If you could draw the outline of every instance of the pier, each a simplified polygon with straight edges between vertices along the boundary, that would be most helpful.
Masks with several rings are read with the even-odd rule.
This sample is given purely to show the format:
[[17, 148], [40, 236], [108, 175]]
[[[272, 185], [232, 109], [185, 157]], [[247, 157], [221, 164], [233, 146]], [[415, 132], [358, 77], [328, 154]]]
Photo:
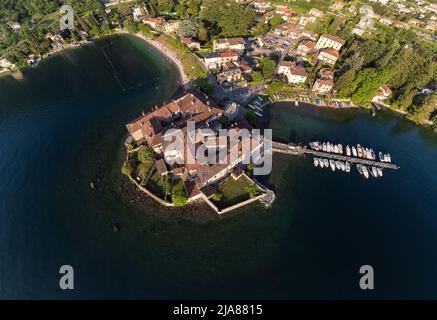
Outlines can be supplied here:
[[295, 146], [273, 141], [272, 142], [272, 151], [278, 153], [293, 155], [302, 155], [309, 154], [317, 157], [331, 159], [333, 160], [346, 161], [350, 162], [352, 164], [360, 164], [368, 166], [373, 166], [382, 168], [387, 169], [391, 169], [395, 170], [400, 168], [398, 166], [392, 163], [373, 160], [358, 157], [354, 157], [341, 154], [313, 150], [306, 147]]

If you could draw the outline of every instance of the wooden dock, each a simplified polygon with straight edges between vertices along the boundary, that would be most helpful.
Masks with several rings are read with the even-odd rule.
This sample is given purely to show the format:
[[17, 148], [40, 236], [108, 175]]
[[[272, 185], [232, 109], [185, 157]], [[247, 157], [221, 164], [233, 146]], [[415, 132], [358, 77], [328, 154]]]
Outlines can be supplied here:
[[300, 147], [292, 146], [285, 144], [273, 141], [272, 144], [272, 151], [278, 153], [293, 155], [302, 155], [309, 154], [317, 157], [335, 160], [343, 161], [347, 161], [352, 164], [360, 164], [368, 166], [373, 166], [382, 168], [387, 169], [391, 169], [395, 170], [400, 168], [398, 166], [392, 163], [384, 162], [362, 158], [349, 156], [340, 154], [332, 153], [322, 151], [318, 151], [304, 147]]

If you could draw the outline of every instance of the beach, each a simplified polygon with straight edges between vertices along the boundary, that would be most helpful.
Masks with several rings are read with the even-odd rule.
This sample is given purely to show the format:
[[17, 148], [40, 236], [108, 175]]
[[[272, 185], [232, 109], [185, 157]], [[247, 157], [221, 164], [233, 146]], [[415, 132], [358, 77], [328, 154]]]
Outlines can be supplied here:
[[177, 55], [174, 51], [170, 50], [158, 41], [149, 38], [140, 33], [138, 33], [134, 34], [124, 30], [123, 30], [115, 32], [118, 34], [128, 34], [133, 35], [142, 39], [162, 53], [164, 55], [176, 65], [180, 75], [182, 83], [181, 84], [182, 86], [187, 87], [190, 81], [190, 80], [185, 72], [182, 64]]

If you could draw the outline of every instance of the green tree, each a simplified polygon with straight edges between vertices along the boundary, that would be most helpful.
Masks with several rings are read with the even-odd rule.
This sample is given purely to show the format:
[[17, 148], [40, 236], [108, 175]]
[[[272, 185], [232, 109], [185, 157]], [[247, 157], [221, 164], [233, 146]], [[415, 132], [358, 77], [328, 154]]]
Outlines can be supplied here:
[[260, 190], [256, 184], [254, 183], [253, 183], [246, 187], [246, 190], [249, 194], [250, 198], [253, 198], [259, 195], [260, 194]]
[[196, 26], [192, 20], [186, 19], [188, 20], [183, 20], [180, 24], [180, 30], [183, 35], [187, 37], [189, 37], [196, 38], [197, 36], [198, 30]]
[[188, 199], [184, 191], [177, 191], [172, 194], [172, 202], [173, 202], [175, 206], [184, 206], [187, 202]]
[[218, 192], [216, 193], [212, 196], [212, 199], [217, 202], [220, 202], [223, 197], [223, 194]]
[[123, 26], [127, 31], [131, 33], [135, 33], [139, 32], [138, 23], [137, 23], [131, 19], [127, 19], [123, 24]]
[[125, 161], [123, 164], [122, 169], [122, 173], [127, 176], [131, 176], [131, 175], [133, 171], [133, 166], [129, 161]]
[[147, 163], [153, 161], [154, 161], [154, 154], [153, 150], [149, 147], [146, 146], [138, 150], [138, 160], [143, 163]]

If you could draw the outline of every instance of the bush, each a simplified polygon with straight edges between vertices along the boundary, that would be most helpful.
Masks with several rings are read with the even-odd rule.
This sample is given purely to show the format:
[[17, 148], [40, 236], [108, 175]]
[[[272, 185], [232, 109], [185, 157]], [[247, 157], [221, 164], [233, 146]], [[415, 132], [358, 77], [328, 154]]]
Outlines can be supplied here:
[[246, 186], [246, 190], [249, 194], [250, 198], [253, 198], [259, 195], [260, 193], [260, 191], [257, 185], [253, 183], [247, 187]]
[[130, 162], [126, 161], [123, 164], [122, 169], [122, 173], [127, 176], [131, 176], [131, 175], [133, 171], [133, 166]]
[[221, 201], [221, 200], [223, 196], [223, 194], [221, 193], [215, 193], [212, 197], [213, 200], [217, 202]]
[[185, 205], [187, 201], [187, 197], [184, 191], [178, 191], [172, 194], [172, 200], [175, 206], [183, 206]]
[[153, 150], [149, 147], [143, 147], [145, 148], [141, 148], [138, 152], [138, 154], [137, 156], [139, 161], [143, 163], [150, 163], [148, 162], [154, 161], [154, 154]]

